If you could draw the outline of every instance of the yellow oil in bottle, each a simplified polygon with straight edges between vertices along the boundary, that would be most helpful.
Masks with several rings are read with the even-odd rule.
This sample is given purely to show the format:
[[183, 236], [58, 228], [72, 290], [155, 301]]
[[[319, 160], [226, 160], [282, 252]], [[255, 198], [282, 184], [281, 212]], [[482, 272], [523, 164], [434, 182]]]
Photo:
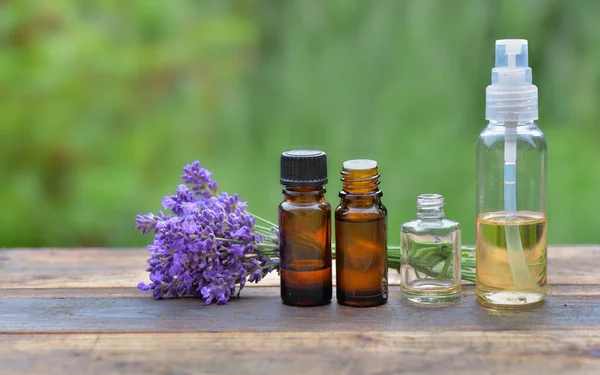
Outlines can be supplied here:
[[[477, 277], [477, 294], [479, 302], [487, 306], [509, 308], [531, 307], [542, 303], [546, 292], [547, 248], [547, 219], [545, 214], [534, 212], [518, 212], [508, 219], [505, 212], [492, 212], [479, 215], [477, 219], [476, 269]], [[515, 263], [514, 252], [519, 250], [507, 249], [507, 237], [516, 232], [520, 238], [525, 262], [531, 278], [526, 275], [521, 275], [520, 280], [515, 284], [514, 269], [511, 270], [511, 250], [513, 255], [512, 262]], [[523, 277], [529, 282], [523, 282]]]

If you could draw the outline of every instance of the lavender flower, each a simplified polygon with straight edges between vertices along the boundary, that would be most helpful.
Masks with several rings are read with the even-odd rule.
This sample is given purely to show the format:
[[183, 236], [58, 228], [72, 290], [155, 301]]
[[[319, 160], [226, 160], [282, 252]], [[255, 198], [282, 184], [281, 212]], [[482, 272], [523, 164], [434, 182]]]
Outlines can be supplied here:
[[279, 270], [278, 230], [275, 225], [263, 219], [259, 218], [271, 227], [256, 224], [257, 217], [246, 211], [247, 203], [239, 200], [237, 194], [232, 196], [225, 193], [217, 195], [217, 182], [211, 179], [211, 171], [201, 168], [197, 161], [184, 167], [184, 173], [181, 177], [186, 184], [179, 185], [175, 195], [167, 196], [162, 201], [163, 208], [171, 214], [161, 213], [136, 216], [136, 228], [144, 234], [154, 232], [154, 239], [152, 244], [148, 246], [150, 256], [148, 268], [150, 283], [139, 282], [138, 288], [145, 291], [152, 290], [154, 298], [192, 296], [201, 296], [209, 305], [214, 301], [218, 304], [225, 304], [234, 295], [239, 294], [247, 282], [258, 282], [267, 274], [274, 270]]
[[212, 173], [206, 169], [200, 168], [200, 163], [196, 161], [184, 168], [184, 173], [181, 177], [186, 184], [192, 185], [192, 189], [196, 195], [201, 195], [205, 197], [209, 197], [215, 195], [218, 186], [218, 182], [211, 180]]

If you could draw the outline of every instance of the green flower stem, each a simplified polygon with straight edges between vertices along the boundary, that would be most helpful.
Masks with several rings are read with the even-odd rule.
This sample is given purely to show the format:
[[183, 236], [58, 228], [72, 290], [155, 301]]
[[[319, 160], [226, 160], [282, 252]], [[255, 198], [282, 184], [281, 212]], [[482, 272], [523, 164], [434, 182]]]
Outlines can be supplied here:
[[257, 219], [260, 220], [269, 225], [272, 227], [278, 227], [278, 225], [259, 216], [252, 213], [248, 212], [248, 214]]
[[451, 257], [447, 257], [445, 262], [439, 275], [438, 274], [438, 279], [441, 279], [445, 277], [447, 277], [449, 276], [445, 274], [447, 273], [451, 262]]
[[[415, 250], [419, 254], [418, 262], [412, 265], [416, 272], [430, 277], [437, 278], [448, 277], [444, 274], [447, 273], [450, 266], [450, 257], [452, 253], [451, 248], [447, 248], [447, 244], [424, 241], [414, 241], [426, 247]], [[475, 270], [474, 248], [464, 247], [461, 250], [461, 278], [465, 281], [475, 282], [476, 277]], [[388, 267], [395, 269], [400, 272], [404, 257], [402, 252], [400, 246], [389, 246], [387, 254]], [[440, 271], [433, 270], [433, 267], [442, 262], [445, 262]], [[335, 259], [335, 244], [332, 244], [332, 250], [333, 256]]]
[[267, 239], [274, 240], [278, 238], [274, 233], [260, 228], [256, 228], [254, 232], [260, 236]]
[[[248, 244], [248, 242], [241, 241], [239, 240], [229, 239], [225, 238], [215, 237], [215, 240], [227, 242], [244, 245]], [[255, 245], [259, 247], [263, 247], [275, 249], [280, 247], [276, 244], [262, 243], [256, 243]]]
[[[411, 239], [412, 243], [409, 255], [411, 266], [415, 271], [417, 275], [421, 274], [436, 278], [446, 278], [451, 267], [454, 244], [449, 241], [433, 242], [435, 241], [417, 240]], [[466, 281], [476, 282], [474, 248], [462, 247], [461, 252], [460, 262], [461, 270], [461, 278]], [[404, 260], [404, 255], [400, 246], [388, 246], [387, 253], [388, 267], [396, 269], [399, 273]], [[259, 216], [250, 213], [250, 215], [271, 227], [255, 224], [255, 233], [266, 239], [274, 240], [278, 237], [270, 230], [279, 226]], [[260, 248], [267, 248], [259, 250], [259, 254], [274, 257], [274, 249], [279, 249], [279, 244], [260, 243], [255, 245]], [[245, 244], [241, 241], [216, 238], [219, 240], [242, 244]], [[336, 245], [332, 244], [332, 255], [335, 259], [336, 249]], [[305, 242], [311, 242], [313, 238], [307, 237], [301, 240]]]
[[255, 224], [255, 228], [257, 228], [257, 229], [270, 234], [271, 235], [277, 235], [270, 229], [274, 227], [269, 227], [257, 224]]
[[[429, 241], [414, 241], [411, 250], [410, 258], [414, 261], [411, 265], [416, 272], [434, 278], [443, 277], [448, 270], [450, 265], [449, 259], [452, 254], [452, 247], [447, 246], [452, 243], [443, 242], [437, 243]], [[461, 250], [461, 278], [466, 281], [475, 282], [476, 277], [475, 270], [474, 248], [464, 247]], [[399, 246], [390, 246], [388, 249], [388, 266], [400, 271], [404, 259], [404, 255]], [[433, 268], [444, 261], [441, 270], [437, 271]]]
[[278, 249], [279, 247], [279, 245], [277, 244], [259, 243], [255, 245], [258, 247], [265, 248], [275, 249]]

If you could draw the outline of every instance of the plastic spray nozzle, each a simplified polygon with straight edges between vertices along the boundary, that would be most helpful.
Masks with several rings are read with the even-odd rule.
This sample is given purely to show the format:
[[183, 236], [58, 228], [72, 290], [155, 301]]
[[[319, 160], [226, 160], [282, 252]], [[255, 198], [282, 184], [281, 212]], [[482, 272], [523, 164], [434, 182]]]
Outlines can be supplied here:
[[495, 66], [492, 70], [492, 84], [486, 89], [486, 119], [496, 121], [501, 124], [507, 121], [515, 121], [521, 123], [538, 119], [537, 94], [537, 87], [532, 84], [532, 71], [528, 64], [528, 41], [521, 39], [505, 39], [496, 41], [495, 58]]
[[528, 65], [528, 45], [527, 40], [511, 39], [501, 40], [496, 41], [495, 62], [495, 67], [492, 72], [492, 84], [508, 86], [532, 85], [532, 80], [531, 69]]
[[496, 68], [529, 68], [528, 63], [528, 44], [527, 40], [517, 39], [507, 39], [505, 40], [500, 40], [496, 41], [496, 50], [495, 52], [496, 56], [495, 65]]

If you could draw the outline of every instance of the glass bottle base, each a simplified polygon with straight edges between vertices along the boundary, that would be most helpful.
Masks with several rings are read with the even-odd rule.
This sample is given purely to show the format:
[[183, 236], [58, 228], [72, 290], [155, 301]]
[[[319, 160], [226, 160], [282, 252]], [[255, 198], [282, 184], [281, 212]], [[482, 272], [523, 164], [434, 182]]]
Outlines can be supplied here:
[[543, 292], [528, 292], [506, 291], [501, 292], [488, 292], [478, 293], [478, 299], [479, 303], [487, 307], [501, 308], [514, 309], [534, 307], [544, 303], [545, 293]]
[[314, 307], [328, 305], [331, 303], [331, 300], [313, 301], [302, 301], [298, 302], [294, 301], [290, 301], [282, 300], [283, 305], [298, 307]]
[[321, 286], [317, 288], [296, 288], [288, 285], [282, 289], [281, 297], [282, 301], [285, 305], [303, 307], [310, 307], [330, 304], [332, 297], [332, 286], [325, 287]]
[[351, 292], [345, 293], [341, 291], [336, 292], [338, 304], [353, 307], [373, 307], [382, 305], [387, 302], [387, 292], [383, 293], [379, 290], [379, 294], [366, 292], [365, 295], [361, 296], [356, 293]]
[[[295, 269], [288, 269], [281, 267], [280, 272], [281, 277], [280, 282], [281, 299], [285, 305], [306, 307], [325, 305], [330, 303], [332, 296], [332, 290], [331, 267], [314, 270], [304, 271], [299, 271]], [[307, 261], [306, 263], [311, 262], [315, 261]]]
[[460, 299], [461, 295], [460, 285], [454, 287], [442, 289], [432, 289], [424, 290], [405, 287], [403, 285], [403, 299], [420, 304], [438, 304], [453, 303]]

